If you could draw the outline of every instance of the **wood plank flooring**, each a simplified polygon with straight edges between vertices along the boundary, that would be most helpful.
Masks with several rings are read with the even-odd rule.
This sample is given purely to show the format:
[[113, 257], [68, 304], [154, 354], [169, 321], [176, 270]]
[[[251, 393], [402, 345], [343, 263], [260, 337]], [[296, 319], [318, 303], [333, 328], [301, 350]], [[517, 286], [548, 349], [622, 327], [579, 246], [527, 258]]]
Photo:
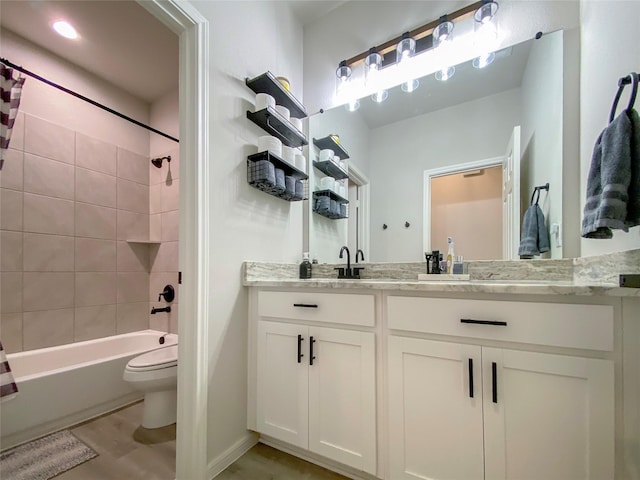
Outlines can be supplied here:
[[[148, 431], [140, 426], [143, 405], [141, 402], [79, 425], [70, 429], [77, 437], [96, 451], [99, 456], [56, 477], [56, 480], [175, 480], [176, 425]], [[346, 480], [347, 478], [263, 444], [258, 444], [217, 476], [216, 480]]]

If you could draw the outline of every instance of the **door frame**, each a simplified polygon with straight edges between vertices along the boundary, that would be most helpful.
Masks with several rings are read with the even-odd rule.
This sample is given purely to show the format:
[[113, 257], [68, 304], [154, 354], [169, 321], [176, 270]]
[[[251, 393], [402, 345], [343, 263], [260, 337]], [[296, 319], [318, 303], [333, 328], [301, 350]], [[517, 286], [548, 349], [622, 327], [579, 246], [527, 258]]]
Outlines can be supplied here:
[[431, 252], [430, 238], [431, 230], [430, 220], [431, 196], [431, 187], [430, 183], [432, 178], [474, 170], [499, 166], [502, 167], [503, 157], [502, 156], [453, 165], [449, 165], [424, 171], [423, 180], [423, 252]]
[[370, 256], [370, 184], [369, 180], [360, 169], [353, 164], [349, 164], [348, 180], [356, 185], [358, 189], [358, 200], [359, 204], [357, 207], [360, 214], [358, 217], [358, 229], [361, 241], [359, 247]]
[[180, 182], [179, 203], [180, 215], [179, 270], [182, 275], [180, 290], [179, 336], [180, 342], [178, 369], [177, 403], [176, 480], [207, 480], [207, 424], [209, 360], [208, 343], [208, 321], [211, 309], [209, 300], [210, 264], [208, 249], [212, 232], [210, 221], [210, 185], [208, 121], [209, 117], [209, 23], [192, 4], [176, 0], [135, 0], [144, 8], [179, 36], [179, 77], [180, 159]]

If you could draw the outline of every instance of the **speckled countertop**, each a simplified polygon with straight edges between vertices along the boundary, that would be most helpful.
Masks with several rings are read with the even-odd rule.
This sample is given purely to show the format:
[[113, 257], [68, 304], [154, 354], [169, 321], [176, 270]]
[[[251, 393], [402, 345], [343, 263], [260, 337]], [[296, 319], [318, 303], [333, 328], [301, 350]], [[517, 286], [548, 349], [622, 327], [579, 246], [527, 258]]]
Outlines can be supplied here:
[[298, 279], [298, 264], [251, 262], [244, 262], [243, 285], [248, 286], [296, 288], [359, 289], [430, 292], [554, 295], [620, 296], [640, 297], [640, 289], [618, 287], [618, 273], [640, 273], [640, 249], [613, 254], [573, 259], [513, 261], [482, 261], [469, 263], [470, 280], [460, 281], [417, 281], [417, 275], [424, 272], [424, 263], [389, 264], [383, 263], [366, 263], [358, 265], [365, 267], [360, 280], [337, 279], [333, 268], [345, 265], [322, 264], [313, 266], [313, 278], [308, 280]]

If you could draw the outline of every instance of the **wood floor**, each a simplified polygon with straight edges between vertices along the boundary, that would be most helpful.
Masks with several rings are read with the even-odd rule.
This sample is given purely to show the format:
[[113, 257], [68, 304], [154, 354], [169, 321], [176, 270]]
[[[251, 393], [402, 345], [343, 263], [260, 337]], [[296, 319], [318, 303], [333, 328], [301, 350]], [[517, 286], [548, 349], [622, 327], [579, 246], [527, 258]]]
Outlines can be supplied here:
[[[140, 426], [143, 403], [138, 403], [107, 415], [82, 424], [71, 429], [74, 434], [98, 453], [97, 457], [58, 476], [54, 480], [175, 480], [176, 425], [148, 431]], [[217, 476], [215, 480], [342, 480], [347, 478], [262, 444], [258, 444]]]

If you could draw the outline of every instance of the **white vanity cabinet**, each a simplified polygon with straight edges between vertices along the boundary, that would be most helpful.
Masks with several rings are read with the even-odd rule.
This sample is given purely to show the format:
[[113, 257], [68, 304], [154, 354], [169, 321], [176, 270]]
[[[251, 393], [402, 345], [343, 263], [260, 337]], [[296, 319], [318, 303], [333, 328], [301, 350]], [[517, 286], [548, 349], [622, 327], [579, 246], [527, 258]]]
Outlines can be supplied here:
[[[389, 444], [390, 478], [394, 480], [408, 479], [511, 480], [539, 479], [554, 480], [614, 479], [614, 372], [612, 360], [574, 354], [569, 348], [595, 352], [594, 357], [613, 350], [613, 307], [606, 305], [586, 305], [389, 296], [387, 300], [387, 321], [392, 334], [388, 338]], [[568, 349], [559, 354], [538, 351], [550, 346]], [[416, 332], [426, 338], [415, 338]]]
[[250, 423], [250, 427], [263, 434], [371, 474], [376, 474], [376, 409], [375, 334], [361, 327], [374, 327], [374, 295], [364, 295], [268, 291], [260, 290], [256, 296], [257, 304], [255, 320], [255, 426]]

